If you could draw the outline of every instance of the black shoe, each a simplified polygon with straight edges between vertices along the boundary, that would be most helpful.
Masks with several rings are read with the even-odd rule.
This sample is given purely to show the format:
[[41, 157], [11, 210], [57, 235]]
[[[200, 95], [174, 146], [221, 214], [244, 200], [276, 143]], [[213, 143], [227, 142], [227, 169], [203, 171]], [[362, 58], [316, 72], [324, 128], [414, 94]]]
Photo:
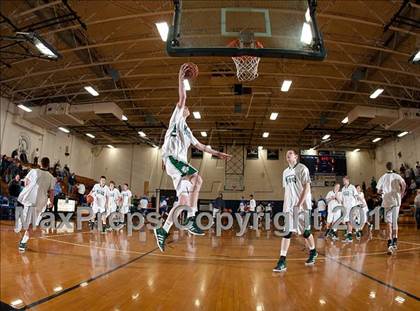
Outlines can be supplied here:
[[394, 248], [396, 251], [398, 247], [397, 246], [397, 238], [393, 238], [392, 243], [393, 248]]
[[94, 223], [95, 225], [94, 221], [89, 220], [88, 225], [90, 230], [93, 230], [94, 228]]
[[206, 234], [197, 226], [196, 221], [196, 217], [192, 216], [187, 219], [187, 225], [186, 223], [187, 231], [190, 233], [194, 235], [197, 235], [202, 236]]
[[318, 253], [317, 253], [316, 249], [312, 249], [314, 250], [310, 250], [309, 256], [306, 262], [305, 261], [305, 265], [309, 266], [310, 265], [314, 265], [315, 263], [316, 258], [318, 257]]
[[20, 241], [18, 245], [18, 248], [20, 252], [25, 252], [27, 247], [27, 243], [24, 243]]
[[165, 242], [167, 238], [170, 235], [162, 228], [156, 228], [158, 229], [154, 229], [154, 233], [156, 240], [157, 245], [162, 253], [165, 249]]
[[286, 257], [283, 256], [282, 255], [277, 263], [276, 267], [274, 267], [272, 271], [275, 272], [282, 272], [287, 270]]

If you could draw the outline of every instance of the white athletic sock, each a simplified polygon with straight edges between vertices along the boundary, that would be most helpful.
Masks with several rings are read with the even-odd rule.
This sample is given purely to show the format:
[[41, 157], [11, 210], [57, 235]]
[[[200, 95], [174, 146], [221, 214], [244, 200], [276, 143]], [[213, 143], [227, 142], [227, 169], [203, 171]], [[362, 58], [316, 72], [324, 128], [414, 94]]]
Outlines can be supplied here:
[[23, 243], [27, 243], [27, 242], [29, 239], [29, 235], [28, 231], [25, 231], [25, 233], [21, 241]]
[[290, 244], [290, 239], [283, 238], [281, 244], [280, 256], [284, 256], [285, 257], [287, 256], [287, 252]]
[[187, 213], [187, 217], [189, 218], [195, 216], [196, 213], [198, 209], [196, 205], [195, 207], [191, 207], [191, 211]]
[[172, 208], [169, 212], [168, 216], [163, 226], [163, 228], [166, 232], [170, 232], [169, 231], [173, 224], [173, 220], [175, 216], [175, 212], [176, 208], [179, 204], [178, 202], [175, 202]]

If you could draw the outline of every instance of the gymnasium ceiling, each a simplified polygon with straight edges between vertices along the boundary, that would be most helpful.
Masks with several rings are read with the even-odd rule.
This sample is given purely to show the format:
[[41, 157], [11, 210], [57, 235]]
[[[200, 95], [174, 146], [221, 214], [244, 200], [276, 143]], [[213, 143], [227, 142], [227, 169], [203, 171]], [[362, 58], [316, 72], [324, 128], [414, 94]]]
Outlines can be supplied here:
[[[83, 125], [69, 127], [71, 132], [97, 144], [117, 144], [136, 143], [161, 144], [174, 105], [177, 100], [177, 77], [179, 66], [186, 61], [193, 61], [199, 66], [200, 75], [189, 92], [187, 103], [192, 111], [200, 111], [202, 120], [195, 120], [191, 115], [189, 123], [196, 136], [205, 143], [215, 145], [232, 143], [266, 147], [291, 146], [307, 148], [319, 145], [323, 134], [331, 134], [331, 140], [319, 146], [348, 149], [361, 148], [371, 149], [375, 147], [371, 140], [376, 137], [390, 138], [399, 133], [366, 123], [343, 125], [340, 121], [357, 105], [392, 108], [411, 107], [420, 108], [420, 66], [408, 63], [408, 59], [420, 46], [420, 2], [412, 0], [405, 4], [401, 1], [318, 1], [318, 23], [323, 35], [328, 55], [323, 62], [277, 59], [262, 59], [259, 69], [260, 76], [254, 81], [243, 84], [252, 88], [254, 95], [234, 95], [231, 90], [236, 82], [235, 68], [231, 59], [222, 57], [176, 58], [168, 56], [154, 23], [162, 21], [172, 22], [173, 1], [75, 1], [45, 0], [2, 0], [1, 5], [2, 20], [0, 27], [2, 36], [11, 36], [18, 30], [27, 30], [29, 25], [75, 12], [80, 19], [71, 18], [67, 21], [39, 29], [38, 33], [58, 50], [64, 58], [54, 62], [37, 58], [13, 59], [4, 51], [19, 51], [17, 45], [5, 48], [11, 41], [1, 41], [1, 93], [17, 104], [22, 103], [28, 106], [42, 105], [53, 102], [68, 102], [72, 105], [100, 102], [113, 101], [123, 109], [128, 121], [109, 119], [90, 121]], [[82, 88], [86, 85], [93, 85], [101, 94], [93, 98]], [[279, 91], [284, 78], [294, 81], [288, 93]], [[384, 93], [375, 100], [368, 96], [378, 87], [384, 87]], [[272, 111], [280, 113], [276, 121], [270, 121], [269, 116]], [[241, 112], [234, 112], [235, 103], [241, 105]], [[143, 139], [137, 133], [140, 129], [148, 135]], [[97, 136], [93, 140], [86, 137], [85, 132]], [[261, 138], [263, 132], [271, 133], [268, 139]], [[209, 133], [206, 138], [200, 136], [201, 130]]]

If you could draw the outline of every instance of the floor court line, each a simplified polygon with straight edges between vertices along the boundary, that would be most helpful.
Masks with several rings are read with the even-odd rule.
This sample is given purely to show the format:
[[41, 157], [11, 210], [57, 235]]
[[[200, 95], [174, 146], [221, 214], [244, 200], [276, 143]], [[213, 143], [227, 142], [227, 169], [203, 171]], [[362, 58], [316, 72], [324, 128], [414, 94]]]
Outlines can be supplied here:
[[[158, 257], [166, 257], [182, 259], [189, 260], [209, 260], [232, 261], [275, 261], [279, 258], [257, 258], [225, 257], [214, 257], [192, 256], [179, 255], [163, 254], [150, 254], [151, 256]], [[90, 248], [95, 248], [99, 249], [125, 253], [130, 253], [139, 255], [145, 253], [135, 251], [115, 249], [116, 248], [109, 248], [105, 247], [95, 246], [88, 244], [76, 243], [47, 238], [42, 239], [75, 246]], [[329, 257], [334, 259], [341, 258], [350, 258], [357, 257], [361, 255], [371, 256], [378, 255], [384, 255], [388, 252], [372, 252], [370, 253], [359, 253], [352, 255], [346, 255], [333, 257]], [[400, 253], [405, 252], [410, 252], [416, 250], [420, 250], [420, 247], [411, 248], [397, 251]], [[299, 258], [288, 258], [288, 261], [298, 261], [307, 260], [307, 257], [303, 257]]]

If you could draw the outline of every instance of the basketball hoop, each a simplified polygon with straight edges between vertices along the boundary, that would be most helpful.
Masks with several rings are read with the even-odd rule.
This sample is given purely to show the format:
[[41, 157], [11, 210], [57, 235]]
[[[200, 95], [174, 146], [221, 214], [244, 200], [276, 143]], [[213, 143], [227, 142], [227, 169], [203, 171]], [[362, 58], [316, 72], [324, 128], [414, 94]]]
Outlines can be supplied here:
[[[237, 70], [237, 77], [239, 81], [252, 81], [258, 77], [258, 65], [260, 61], [260, 57], [246, 55], [244, 56], [235, 56], [231, 58], [234, 62]], [[229, 43], [230, 47], [242, 48], [246, 47], [247, 48], [264, 48], [261, 42], [253, 40], [253, 34], [251, 39], [245, 40], [243, 34], [241, 34], [241, 39], [236, 39]]]

